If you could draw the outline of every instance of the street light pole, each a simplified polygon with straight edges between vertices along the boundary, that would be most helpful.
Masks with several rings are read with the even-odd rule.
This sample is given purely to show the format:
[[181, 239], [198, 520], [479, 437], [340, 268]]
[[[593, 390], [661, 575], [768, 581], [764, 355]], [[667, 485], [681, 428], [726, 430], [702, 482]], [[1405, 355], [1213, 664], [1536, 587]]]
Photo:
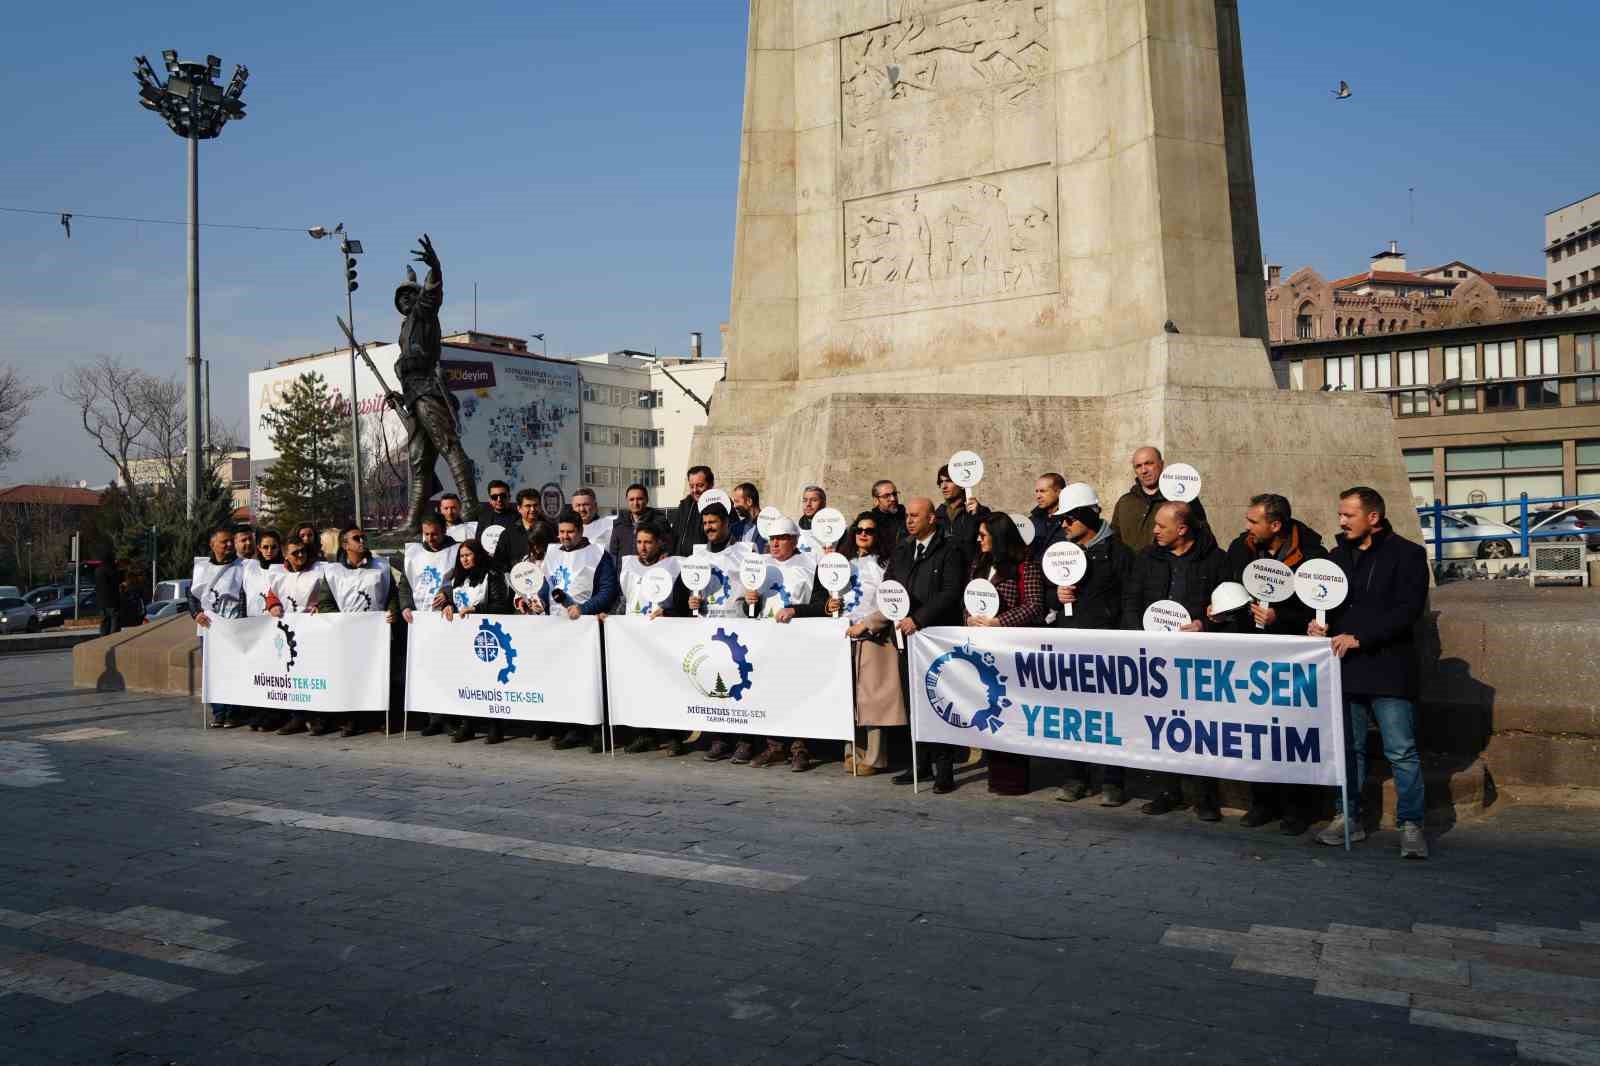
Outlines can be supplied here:
[[320, 225], [308, 228], [307, 232], [315, 240], [336, 235], [340, 237], [339, 248], [347, 300], [347, 322], [349, 326], [351, 344], [349, 374], [350, 385], [352, 478], [354, 521], [358, 527], [364, 528], [362, 482], [363, 476], [358, 405], [355, 328], [353, 312], [353, 293], [358, 287], [355, 256], [363, 254], [362, 242], [349, 238], [342, 221], [331, 231]]
[[186, 482], [186, 518], [192, 521], [195, 515], [200, 483], [200, 331], [198, 206], [199, 184], [198, 172], [199, 138], [192, 128], [187, 138], [188, 160], [187, 279], [186, 455], [185, 472]]
[[139, 85], [140, 106], [160, 114], [171, 130], [187, 141], [187, 279], [186, 460], [185, 465], [186, 515], [191, 521], [195, 517], [200, 484], [202, 427], [201, 418], [198, 198], [199, 190], [198, 164], [199, 140], [217, 138], [227, 121], [245, 117], [242, 97], [249, 69], [237, 65], [226, 90], [216, 83], [222, 68], [222, 59], [209, 54], [204, 61], [180, 60], [174, 49], [162, 52], [167, 78], [163, 81], [144, 56], [136, 57], [134, 75]]

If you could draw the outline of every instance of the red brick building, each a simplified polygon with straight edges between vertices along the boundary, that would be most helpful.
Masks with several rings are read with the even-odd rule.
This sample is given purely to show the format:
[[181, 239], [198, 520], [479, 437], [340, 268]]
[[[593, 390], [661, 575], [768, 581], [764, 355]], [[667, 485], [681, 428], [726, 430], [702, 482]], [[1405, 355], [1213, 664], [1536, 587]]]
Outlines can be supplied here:
[[1311, 267], [1303, 267], [1284, 281], [1279, 265], [1267, 266], [1266, 289], [1270, 339], [1275, 344], [1290, 341], [1376, 334], [1533, 317], [1547, 312], [1544, 278], [1485, 271], [1459, 260], [1414, 271], [1408, 269], [1405, 254], [1392, 241], [1388, 249], [1373, 256], [1368, 271], [1328, 281]]

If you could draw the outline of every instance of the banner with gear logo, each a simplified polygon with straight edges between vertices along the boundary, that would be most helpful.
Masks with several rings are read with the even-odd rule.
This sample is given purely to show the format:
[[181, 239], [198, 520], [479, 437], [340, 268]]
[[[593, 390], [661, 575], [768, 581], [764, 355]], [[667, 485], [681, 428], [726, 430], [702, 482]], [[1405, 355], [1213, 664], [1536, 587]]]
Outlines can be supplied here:
[[798, 619], [789, 623], [738, 618], [658, 618], [611, 616], [604, 622], [609, 704], [613, 725], [795, 738], [849, 740], [853, 734], [853, 682], [846, 622], [833, 619]]
[[471, 614], [450, 620], [437, 613], [417, 613], [408, 633], [406, 713], [428, 713], [512, 720], [543, 721], [596, 726], [603, 721], [601, 670], [600, 624], [593, 616], [572, 620], [563, 617]]
[[288, 613], [281, 620], [268, 616], [233, 619], [214, 618], [204, 645], [203, 668], [204, 700], [215, 703], [276, 708], [303, 713], [387, 711], [389, 694], [390, 632], [382, 612], [314, 614]]
[[1327, 639], [1283, 636], [1013, 628], [935, 627], [917, 632], [908, 643], [913, 733], [919, 742], [938, 742], [1021, 754], [1250, 781], [1337, 785], [1344, 780], [1343, 708], [1340, 669]]

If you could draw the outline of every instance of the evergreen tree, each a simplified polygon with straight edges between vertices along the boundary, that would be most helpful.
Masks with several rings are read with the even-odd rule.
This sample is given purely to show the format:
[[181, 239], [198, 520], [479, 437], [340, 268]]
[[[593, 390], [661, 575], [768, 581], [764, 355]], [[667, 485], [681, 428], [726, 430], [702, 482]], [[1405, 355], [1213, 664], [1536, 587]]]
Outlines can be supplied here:
[[289, 386], [278, 405], [261, 417], [279, 457], [259, 479], [264, 508], [281, 529], [302, 522], [314, 522], [321, 528], [344, 520], [350, 510], [348, 426], [335, 407], [326, 382], [319, 373], [302, 374]]
[[720, 673], [716, 677], [716, 682], [712, 691], [711, 696], [719, 698], [725, 698], [729, 695], [729, 691]]

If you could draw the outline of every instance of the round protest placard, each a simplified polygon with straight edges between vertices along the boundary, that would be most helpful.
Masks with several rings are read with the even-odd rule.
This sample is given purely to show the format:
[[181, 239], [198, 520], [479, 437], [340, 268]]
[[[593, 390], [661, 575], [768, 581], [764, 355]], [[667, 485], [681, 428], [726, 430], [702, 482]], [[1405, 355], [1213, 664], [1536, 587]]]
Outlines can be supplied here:
[[709, 560], [703, 557], [691, 556], [683, 560], [680, 565], [680, 579], [685, 587], [691, 592], [696, 593], [703, 591], [710, 583], [712, 575], [712, 566]]
[[530, 560], [524, 560], [514, 565], [508, 576], [509, 584], [516, 593], [526, 598], [536, 597], [545, 577], [543, 568], [540, 563]]
[[731, 499], [727, 493], [720, 489], [709, 489], [700, 496], [697, 504], [698, 510], [703, 511], [713, 503], [721, 503], [731, 517], [733, 513], [733, 505]]
[[1143, 614], [1143, 630], [1150, 632], [1175, 632], [1192, 621], [1190, 614], [1183, 605], [1171, 600], [1162, 600], [1152, 603]]
[[479, 534], [478, 538], [485, 551], [493, 555], [501, 538], [505, 531], [505, 526], [493, 525], [482, 529]]
[[828, 553], [819, 559], [816, 566], [816, 578], [828, 591], [838, 593], [849, 586], [852, 572], [850, 561], [843, 556], [836, 553]]
[[763, 539], [771, 539], [773, 525], [784, 517], [782, 512], [778, 507], [769, 505], [763, 508], [757, 516], [757, 531]]
[[748, 555], [740, 562], [739, 579], [745, 589], [752, 591], [760, 589], [766, 580], [768, 557], [764, 555]]
[[981, 481], [984, 475], [984, 467], [983, 460], [975, 452], [964, 450], [953, 454], [947, 463], [951, 480], [964, 489], [971, 489]]
[[1024, 514], [1012, 512], [1009, 516], [1016, 527], [1025, 545], [1031, 545], [1035, 535], [1034, 527], [1031, 518]]
[[1193, 466], [1183, 463], [1175, 463], [1166, 467], [1160, 477], [1159, 487], [1161, 494], [1166, 500], [1176, 502], [1189, 502], [1199, 497], [1202, 487], [1202, 480], [1200, 474]]
[[910, 611], [909, 593], [900, 582], [892, 580], [885, 580], [879, 585], [877, 593], [877, 605], [882, 614], [889, 619], [897, 622], [907, 617]]
[[819, 542], [826, 546], [832, 546], [840, 540], [848, 526], [845, 516], [837, 509], [829, 507], [818, 511], [812, 518], [810, 531]]
[[1088, 567], [1088, 560], [1086, 554], [1078, 544], [1070, 542], [1053, 543], [1045, 552], [1041, 562], [1044, 575], [1054, 584], [1061, 586], [1075, 586], [1086, 574]]
[[641, 577], [640, 590], [644, 599], [653, 605], [660, 606], [670, 598], [672, 590], [672, 577], [667, 571], [660, 569], [650, 569]]
[[1252, 597], [1264, 604], [1283, 602], [1295, 596], [1294, 573], [1288, 566], [1274, 559], [1256, 559], [1247, 564], [1243, 571], [1241, 583]]
[[1317, 622], [1326, 624], [1325, 612], [1341, 605], [1348, 594], [1348, 581], [1343, 569], [1329, 559], [1313, 559], [1305, 562], [1296, 571], [1294, 581], [1295, 592], [1299, 599], [1317, 612]]
[[978, 578], [968, 582], [964, 592], [964, 604], [968, 615], [983, 618], [995, 618], [1000, 611], [1000, 597], [994, 585], [988, 579]]

